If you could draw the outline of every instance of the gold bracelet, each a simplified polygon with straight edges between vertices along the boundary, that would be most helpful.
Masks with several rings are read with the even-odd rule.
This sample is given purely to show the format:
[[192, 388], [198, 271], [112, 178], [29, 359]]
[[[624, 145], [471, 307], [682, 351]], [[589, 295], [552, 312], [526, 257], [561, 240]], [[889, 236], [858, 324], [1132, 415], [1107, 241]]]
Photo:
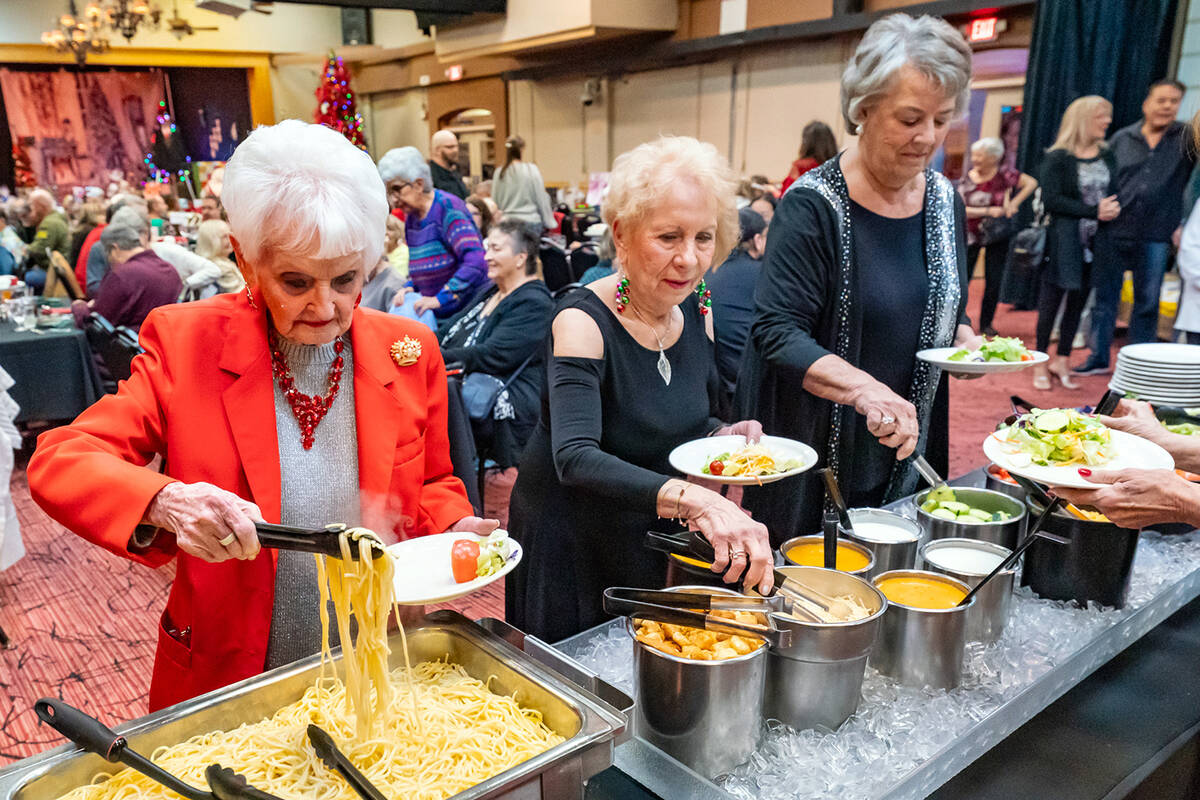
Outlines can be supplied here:
[[682, 498], [688, 487], [686, 483], [683, 484], [677, 497], [675, 513], [674, 518], [681, 523], [685, 521], [681, 514], [681, 506]]

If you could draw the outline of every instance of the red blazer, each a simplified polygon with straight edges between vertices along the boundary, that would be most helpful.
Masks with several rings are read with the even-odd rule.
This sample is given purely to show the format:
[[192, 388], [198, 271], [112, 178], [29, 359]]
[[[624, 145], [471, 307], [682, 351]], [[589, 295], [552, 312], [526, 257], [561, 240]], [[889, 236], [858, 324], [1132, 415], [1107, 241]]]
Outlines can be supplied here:
[[[161, 531], [151, 548], [130, 550], [130, 537], [156, 493], [172, 480], [213, 483], [257, 504], [267, 522], [280, 520], [281, 483], [271, 369], [264, 313], [251, 309], [243, 292], [154, 309], [139, 331], [144, 354], [134, 359], [132, 377], [80, 415], [71, 425], [43, 433], [28, 468], [29, 487], [36, 502], [66, 528], [122, 557], [157, 567], [176, 557], [177, 574], [161, 621], [149, 704], [152, 711], [256, 674], [263, 671], [272, 613], [276, 551], [264, 549], [255, 560], [208, 563], [177, 550], [172, 536]], [[352, 320], [353, 377], [363, 523], [391, 541], [439, 532], [473, 512], [461, 481], [453, 476], [447, 440], [447, 393], [443, 362], [434, 333], [420, 323], [359, 308]], [[400, 366], [390, 356], [391, 344], [407, 336], [419, 340], [423, 353], [414, 365]], [[165, 458], [165, 475], [145, 467], [156, 454]]]

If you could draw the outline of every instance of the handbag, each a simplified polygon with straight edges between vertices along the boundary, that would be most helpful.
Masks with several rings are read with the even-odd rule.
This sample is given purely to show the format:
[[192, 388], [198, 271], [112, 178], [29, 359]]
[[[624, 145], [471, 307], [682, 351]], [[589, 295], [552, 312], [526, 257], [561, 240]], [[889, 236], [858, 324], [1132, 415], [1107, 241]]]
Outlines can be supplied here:
[[1017, 223], [1014, 217], [986, 217], [981, 220], [979, 228], [979, 241], [985, 248], [1010, 239], [1017, 231]]
[[462, 383], [462, 396], [468, 416], [473, 423], [481, 423], [489, 419], [500, 393], [506, 389], [533, 359], [535, 354], [529, 355], [505, 382], [488, 373], [476, 372], [467, 374]]
[[1033, 199], [1034, 219], [1032, 223], [1014, 236], [1008, 255], [1008, 265], [1015, 270], [1030, 271], [1037, 271], [1045, 261], [1046, 253], [1047, 231], [1050, 217], [1045, 213], [1040, 197], [1041, 189], [1035, 191]]

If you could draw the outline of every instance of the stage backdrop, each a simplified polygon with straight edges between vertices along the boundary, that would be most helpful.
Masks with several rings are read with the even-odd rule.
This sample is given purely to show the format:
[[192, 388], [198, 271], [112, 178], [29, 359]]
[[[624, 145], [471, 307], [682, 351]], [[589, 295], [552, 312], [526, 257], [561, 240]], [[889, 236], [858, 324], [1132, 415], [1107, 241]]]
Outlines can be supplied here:
[[35, 71], [0, 69], [0, 84], [14, 147], [25, 150], [38, 185], [55, 187], [60, 191], [73, 186], [94, 185], [103, 187], [116, 178], [125, 177], [135, 184], [146, 176], [145, 156], [149, 151], [159, 101], [165, 100], [163, 76], [159, 70], [125, 72], [111, 71]]

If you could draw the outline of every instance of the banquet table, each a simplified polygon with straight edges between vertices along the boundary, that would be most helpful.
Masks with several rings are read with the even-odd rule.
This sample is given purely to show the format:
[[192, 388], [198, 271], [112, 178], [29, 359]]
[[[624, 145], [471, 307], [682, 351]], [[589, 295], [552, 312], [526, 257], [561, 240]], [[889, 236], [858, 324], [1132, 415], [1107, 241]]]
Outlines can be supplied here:
[[34, 420], [71, 420], [103, 395], [102, 383], [84, 332], [71, 325], [33, 330], [18, 330], [12, 319], [0, 321], [0, 365], [16, 382], [8, 393], [21, 407], [15, 421], [19, 423]]
[[[1053, 797], [1057, 800], [1113, 800], [1127, 796], [1200, 738], [1200, 692], [1195, 691], [1194, 665], [1200, 654], [1200, 531], [1167, 534], [1145, 531], [1138, 546], [1128, 605], [1120, 610], [1041, 600], [1024, 587], [1018, 590], [1009, 627], [999, 643], [987, 648], [975, 643], [968, 646], [964, 685], [950, 692], [907, 689], [869, 669], [858, 713], [837, 731], [797, 731], [771, 723], [757, 752], [726, 776], [707, 781], [637, 735], [616, 749], [613, 768], [598, 776], [588, 800], [691, 797], [699, 800], [852, 798], [856, 800], [994, 800], [1011, 797]], [[615, 619], [553, 645], [588, 671], [633, 696], [632, 644], [624, 619]], [[955, 485], [982, 486], [982, 468], [950, 483]], [[1157, 797], [1199, 796], [1164, 793]]]

